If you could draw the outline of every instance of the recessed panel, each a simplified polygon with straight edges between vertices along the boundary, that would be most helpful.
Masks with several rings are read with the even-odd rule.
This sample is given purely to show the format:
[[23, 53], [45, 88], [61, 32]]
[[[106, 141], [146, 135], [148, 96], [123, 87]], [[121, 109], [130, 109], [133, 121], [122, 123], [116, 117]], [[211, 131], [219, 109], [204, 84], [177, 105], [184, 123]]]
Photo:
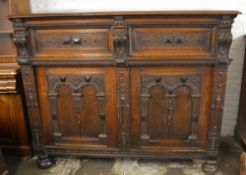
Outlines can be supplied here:
[[195, 58], [203, 57], [201, 58], [208, 58], [208, 56], [213, 54], [212, 48], [213, 42], [213, 33], [211, 29], [207, 28], [171, 28], [165, 27], [167, 28], [137, 28], [133, 29], [132, 34], [132, 56], [141, 58], [144, 57], [150, 57], [145, 59], [151, 59], [151, 57], [159, 57], [163, 58], [167, 57], [170, 58], [175, 57], [190, 58], [194, 57]]

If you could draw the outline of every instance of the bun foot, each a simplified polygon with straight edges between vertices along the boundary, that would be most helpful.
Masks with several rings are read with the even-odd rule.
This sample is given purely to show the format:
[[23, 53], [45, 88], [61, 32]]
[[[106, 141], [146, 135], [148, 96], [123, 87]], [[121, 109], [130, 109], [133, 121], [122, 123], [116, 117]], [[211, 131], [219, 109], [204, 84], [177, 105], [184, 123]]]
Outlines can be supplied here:
[[46, 169], [52, 166], [52, 164], [53, 166], [55, 162], [54, 159], [48, 157], [44, 157], [44, 158], [39, 157], [37, 161], [36, 160], [37, 166], [41, 169]]
[[205, 174], [208, 175], [214, 175], [218, 170], [218, 165], [216, 160], [207, 160], [202, 164], [202, 168], [203, 172], [207, 173]]

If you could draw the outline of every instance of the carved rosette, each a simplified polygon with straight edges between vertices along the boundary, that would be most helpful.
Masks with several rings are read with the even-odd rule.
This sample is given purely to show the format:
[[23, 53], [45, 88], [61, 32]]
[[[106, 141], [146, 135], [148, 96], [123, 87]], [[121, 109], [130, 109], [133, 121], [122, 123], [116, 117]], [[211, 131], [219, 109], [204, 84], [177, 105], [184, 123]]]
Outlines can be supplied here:
[[224, 99], [226, 84], [227, 72], [227, 68], [225, 67], [216, 67], [214, 73], [214, 77], [213, 84], [214, 82], [213, 88], [212, 103], [210, 125], [209, 136], [209, 140], [208, 149], [207, 151], [209, 156], [214, 157], [216, 157], [218, 154], [219, 145], [220, 129], [223, 111]]
[[57, 106], [60, 87], [65, 86], [69, 87], [72, 91], [71, 95], [72, 99], [72, 103], [75, 114], [78, 121], [78, 125], [80, 125], [80, 119], [81, 121], [80, 114], [82, 109], [83, 103], [83, 96], [82, 89], [86, 86], [90, 86], [94, 87], [97, 91], [96, 97], [99, 103], [99, 114], [98, 118], [100, 122], [100, 133], [98, 137], [100, 141], [104, 142], [107, 137], [106, 130], [106, 119], [104, 105], [105, 101], [104, 84], [103, 76], [55, 76], [50, 75], [49, 77], [48, 75], [48, 94], [50, 102], [50, 105], [53, 123], [53, 135], [57, 138], [62, 137], [62, 133], [60, 130], [58, 120], [59, 116], [58, 111], [58, 106]]
[[127, 33], [127, 26], [126, 22], [123, 18], [123, 16], [116, 16], [114, 20], [114, 23], [112, 27], [112, 35], [113, 39], [114, 51], [115, 61], [116, 65], [126, 65], [127, 63], [127, 50], [128, 52], [127, 45], [128, 36]]

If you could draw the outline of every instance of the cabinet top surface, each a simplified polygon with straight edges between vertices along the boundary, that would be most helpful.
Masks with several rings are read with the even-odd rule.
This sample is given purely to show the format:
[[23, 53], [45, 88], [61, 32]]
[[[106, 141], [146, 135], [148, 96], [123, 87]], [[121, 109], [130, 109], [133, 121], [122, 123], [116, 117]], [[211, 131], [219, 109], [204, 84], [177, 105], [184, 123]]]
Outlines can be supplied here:
[[238, 11], [193, 11], [187, 10], [185, 11], [121, 11], [101, 12], [93, 12], [73, 13], [39, 13], [35, 14], [17, 15], [10, 15], [9, 17], [10, 19], [15, 18], [40, 18], [45, 17], [43, 18], [54, 17], [78, 17], [105, 16], [152, 16], [179, 16], [181, 17], [185, 15], [186, 16], [190, 16], [217, 15], [237, 15], [241, 13]]

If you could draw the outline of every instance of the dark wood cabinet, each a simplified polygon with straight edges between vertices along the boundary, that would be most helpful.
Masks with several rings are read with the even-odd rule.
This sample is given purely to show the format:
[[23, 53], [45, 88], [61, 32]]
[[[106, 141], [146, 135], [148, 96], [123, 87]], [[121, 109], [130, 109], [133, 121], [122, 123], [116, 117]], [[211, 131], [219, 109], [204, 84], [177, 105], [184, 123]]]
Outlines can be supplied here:
[[38, 164], [41, 168], [47, 168], [53, 163], [49, 155], [67, 155], [105, 157], [164, 158], [201, 158], [206, 159], [203, 165], [203, 171], [212, 174], [217, 170], [217, 162], [218, 148], [226, 82], [227, 68], [230, 62], [228, 54], [232, 38], [231, 31], [231, 25], [238, 12], [232, 11], [178, 11], [176, 12], [119, 12], [68, 14], [43, 14], [10, 16], [15, 29], [13, 38], [18, 50], [18, 61], [21, 67], [33, 138], [33, 145], [35, 152], [39, 157]]
[[21, 85], [20, 68], [15, 64], [0, 64], [0, 122], [0, 145], [4, 154], [24, 156], [30, 155], [32, 154], [30, 144], [28, 132], [28, 122], [24, 112], [24, 108], [23, 101], [21, 94]]
[[[246, 60], [246, 50], [245, 53], [244, 61], [243, 72], [241, 85], [241, 89], [239, 105], [238, 116], [236, 129], [236, 133], [235, 133], [237, 138], [241, 141], [244, 146], [246, 145], [246, 108], [245, 110], [246, 95], [245, 91], [246, 91]], [[246, 37], [245, 35], [245, 39], [246, 41]]]
[[20, 68], [17, 64], [16, 59], [17, 55], [15, 46], [11, 40], [10, 34], [14, 32], [10, 21], [8, 21], [7, 16], [12, 11], [9, 11], [8, 0], [0, 0], [0, 64], [0, 145], [2, 148], [3, 153], [14, 155], [19, 155], [24, 156], [31, 155], [31, 151], [29, 138], [28, 131], [28, 123], [24, 105], [23, 104], [23, 96], [24, 98], [21, 76]]

